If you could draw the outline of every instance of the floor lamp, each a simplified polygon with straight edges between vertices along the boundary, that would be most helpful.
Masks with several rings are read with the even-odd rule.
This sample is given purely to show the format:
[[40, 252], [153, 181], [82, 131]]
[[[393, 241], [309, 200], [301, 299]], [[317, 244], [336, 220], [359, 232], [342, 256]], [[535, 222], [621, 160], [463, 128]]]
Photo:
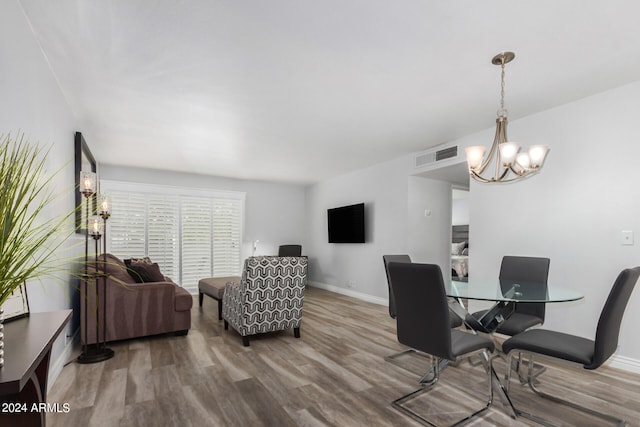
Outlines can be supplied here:
[[[103, 233], [103, 222], [106, 224], [106, 219], [110, 215], [102, 216], [104, 222], [100, 221], [100, 217], [94, 218], [89, 224], [89, 208], [96, 189], [96, 173], [81, 171], [80, 176], [80, 191], [85, 197], [86, 210], [85, 221], [86, 229], [85, 240], [84, 287], [85, 308], [82, 352], [76, 360], [79, 363], [86, 364], [100, 362], [109, 359], [114, 356], [114, 351], [106, 346], [106, 298], [106, 277], [104, 273], [100, 274], [98, 267], [99, 241]], [[96, 344], [88, 345], [88, 313], [89, 309], [88, 288], [90, 280], [95, 285], [96, 319]], [[94, 273], [90, 276], [88, 271], [89, 263], [88, 255], [89, 251], [89, 236], [95, 241], [95, 254]], [[99, 282], [102, 277], [103, 283], [103, 309], [100, 311]], [[103, 328], [102, 340], [100, 340], [100, 315], [102, 311]], [[103, 270], [106, 266], [106, 250], [104, 256]]]

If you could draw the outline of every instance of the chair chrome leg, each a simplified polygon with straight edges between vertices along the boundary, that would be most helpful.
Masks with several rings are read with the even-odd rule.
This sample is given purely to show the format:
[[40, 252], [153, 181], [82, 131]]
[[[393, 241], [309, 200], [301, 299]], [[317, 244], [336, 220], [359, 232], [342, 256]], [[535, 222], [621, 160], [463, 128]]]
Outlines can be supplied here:
[[409, 349], [404, 350], [384, 357], [384, 360], [406, 370], [408, 370], [405, 364], [400, 363], [397, 359], [403, 356], [414, 353], [419, 356], [427, 358], [431, 361], [432, 359], [430, 355], [423, 354], [413, 349], [409, 348]]
[[[392, 406], [419, 422], [436, 427], [438, 427], [419, 414], [402, 405], [428, 391], [436, 384], [439, 379], [439, 365], [437, 361], [434, 364], [433, 361], [430, 369], [422, 376], [418, 382], [421, 384], [421, 388], [416, 390], [393, 401]], [[425, 383], [424, 379], [433, 372], [433, 378], [429, 381]]]
[[[518, 358], [515, 363], [515, 369], [518, 375], [520, 383], [525, 386], [528, 382], [529, 375], [531, 375], [533, 379], [535, 379], [542, 374], [547, 370], [546, 366], [541, 365], [533, 361], [533, 357], [531, 354], [528, 361], [523, 359], [522, 354], [518, 352]], [[528, 366], [533, 363], [533, 367], [537, 369], [534, 371], [532, 371], [527, 368], [528, 372], [526, 376], [522, 374], [521, 368], [524, 365]], [[505, 381], [509, 381], [507, 374], [505, 374]]]
[[511, 373], [512, 369], [512, 363], [513, 353], [511, 353], [507, 356], [506, 367], [505, 382], [504, 387], [506, 392], [508, 393], [510, 384]]
[[[534, 381], [538, 374], [534, 373], [533, 355], [530, 354], [529, 364], [527, 378], [527, 382], [531, 390], [539, 396], [548, 400], [564, 405], [593, 416], [615, 423], [616, 426], [621, 427], [626, 426], [626, 421], [620, 418], [594, 410], [544, 392], [538, 389], [534, 383]], [[557, 425], [536, 415], [518, 409], [512, 406], [517, 416], [529, 419], [539, 424], [551, 427], [557, 427]], [[509, 356], [507, 368], [507, 378], [505, 387], [508, 392], [511, 367], [511, 359], [514, 353], [513, 351]]]
[[[395, 365], [411, 372], [404, 364], [400, 363], [397, 359], [402, 356], [413, 353], [421, 357], [426, 358], [433, 364], [433, 357], [427, 354], [417, 351], [413, 349], [407, 349], [391, 355], [384, 357], [384, 360]], [[424, 380], [429, 376], [434, 374], [432, 367], [422, 376], [419, 382], [429, 382], [432, 380]], [[439, 366], [440, 370], [444, 369], [451, 362], [445, 359], [440, 359]]]
[[622, 427], [626, 425], [626, 421], [609, 414], [603, 413], [590, 408], [585, 407], [575, 403], [558, 397], [547, 393], [543, 392], [536, 387], [531, 376], [530, 375], [528, 383], [530, 388], [538, 395], [549, 400], [562, 404], [597, 417], [616, 423], [617, 426]]
[[[440, 372], [446, 368], [451, 361], [445, 359], [441, 359], [433, 363], [431, 368], [418, 380], [419, 383], [428, 385], [437, 382], [438, 379], [437, 372]], [[427, 379], [430, 375], [432, 379]]]
[[[534, 362], [533, 355], [529, 355], [529, 360], [527, 361], [523, 360], [522, 354], [520, 352], [519, 355], [517, 365], [517, 370], [519, 377], [520, 383], [524, 385], [528, 383], [530, 377], [533, 379], [535, 379], [543, 373], [548, 369], [544, 366]], [[528, 369], [527, 377], [522, 375], [520, 369], [524, 363], [528, 366], [532, 366], [536, 370]]]
[[[437, 360], [427, 372], [420, 380], [421, 388], [414, 391], [393, 401], [392, 406], [417, 421], [429, 426], [438, 427], [433, 423], [418, 413], [404, 406], [405, 403], [427, 392], [438, 382], [442, 365], [446, 366], [446, 363], [442, 364], [442, 360]], [[487, 371], [488, 377], [488, 386], [489, 398], [486, 405], [464, 418], [454, 423], [450, 427], [458, 426], [475, 417], [489, 408], [492, 404], [493, 400], [493, 382], [492, 367], [489, 360], [489, 365], [484, 366], [491, 371]], [[433, 377], [429, 382], [422, 381], [433, 372]]]

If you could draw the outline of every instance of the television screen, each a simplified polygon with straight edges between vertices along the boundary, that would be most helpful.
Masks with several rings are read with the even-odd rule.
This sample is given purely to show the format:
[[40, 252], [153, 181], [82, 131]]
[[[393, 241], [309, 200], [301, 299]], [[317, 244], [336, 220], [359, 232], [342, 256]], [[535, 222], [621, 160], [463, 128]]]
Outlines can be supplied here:
[[364, 203], [330, 209], [327, 210], [328, 226], [328, 237], [329, 243], [365, 243], [365, 226]]

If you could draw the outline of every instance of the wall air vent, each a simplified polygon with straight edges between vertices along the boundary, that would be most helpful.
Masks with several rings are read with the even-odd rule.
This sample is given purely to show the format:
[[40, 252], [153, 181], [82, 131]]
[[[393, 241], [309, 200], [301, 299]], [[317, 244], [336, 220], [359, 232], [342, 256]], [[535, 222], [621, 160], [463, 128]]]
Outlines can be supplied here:
[[418, 167], [426, 165], [434, 162], [435, 160], [435, 153], [431, 152], [429, 153], [423, 154], [416, 156], [415, 161], [415, 166]]
[[457, 145], [445, 148], [426, 152], [419, 153], [415, 157], [415, 167], [418, 168], [425, 166], [431, 165], [444, 160], [455, 158], [458, 156], [458, 146]]
[[435, 153], [435, 160], [438, 161], [456, 157], [458, 153], [458, 148], [457, 146], [453, 146], [445, 149], [440, 150]]

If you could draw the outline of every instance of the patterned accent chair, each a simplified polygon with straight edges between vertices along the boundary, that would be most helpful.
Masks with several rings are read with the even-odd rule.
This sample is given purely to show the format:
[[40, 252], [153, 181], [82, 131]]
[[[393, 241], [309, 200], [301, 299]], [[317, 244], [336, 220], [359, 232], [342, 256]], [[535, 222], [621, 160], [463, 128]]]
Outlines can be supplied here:
[[222, 314], [225, 330], [230, 324], [242, 337], [244, 347], [249, 345], [249, 336], [256, 334], [293, 328], [295, 337], [300, 338], [300, 327], [307, 270], [307, 257], [287, 257], [262, 256], [258, 257], [250, 257], [245, 260], [240, 283], [227, 283], [223, 297], [223, 310]]

